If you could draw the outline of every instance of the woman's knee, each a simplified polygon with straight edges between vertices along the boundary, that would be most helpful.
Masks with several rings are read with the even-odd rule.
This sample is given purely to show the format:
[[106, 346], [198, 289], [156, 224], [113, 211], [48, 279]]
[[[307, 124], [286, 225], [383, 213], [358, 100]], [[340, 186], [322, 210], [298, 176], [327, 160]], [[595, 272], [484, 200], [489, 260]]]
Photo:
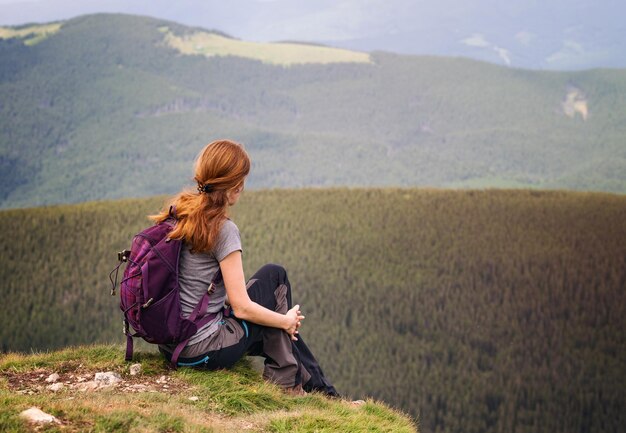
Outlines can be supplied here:
[[276, 278], [279, 282], [283, 283], [287, 278], [287, 274], [286, 269], [282, 266], [278, 264], [274, 264], [270, 263], [271, 264], [265, 264], [258, 272]]

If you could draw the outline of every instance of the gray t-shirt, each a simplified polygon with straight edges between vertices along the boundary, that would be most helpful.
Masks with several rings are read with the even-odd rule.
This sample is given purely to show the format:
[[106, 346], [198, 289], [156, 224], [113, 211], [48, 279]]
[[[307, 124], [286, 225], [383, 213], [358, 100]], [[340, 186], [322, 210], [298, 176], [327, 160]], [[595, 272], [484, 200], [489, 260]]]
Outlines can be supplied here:
[[[208, 288], [212, 279], [219, 268], [219, 262], [234, 251], [242, 251], [240, 235], [238, 228], [235, 223], [228, 219], [222, 225], [214, 250], [210, 253], [191, 253], [189, 244], [183, 243], [179, 263], [179, 278], [181, 309], [184, 317], [188, 317], [194, 309]], [[206, 338], [216, 331], [222, 318], [222, 311], [226, 297], [226, 292], [223, 282], [215, 286], [215, 291], [209, 298], [208, 312], [217, 312], [217, 317], [203, 327], [190, 339], [188, 346], [196, 343]]]

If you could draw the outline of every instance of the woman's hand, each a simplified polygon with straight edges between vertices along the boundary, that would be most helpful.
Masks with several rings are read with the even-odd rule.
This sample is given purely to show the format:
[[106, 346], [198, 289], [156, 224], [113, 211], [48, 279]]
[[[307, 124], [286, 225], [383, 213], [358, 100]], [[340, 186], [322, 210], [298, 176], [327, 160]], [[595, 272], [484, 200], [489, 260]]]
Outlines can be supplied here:
[[293, 341], [297, 341], [296, 333], [298, 335], [298, 330], [301, 325], [301, 321], [305, 319], [305, 316], [301, 315], [301, 313], [299, 305], [294, 305], [285, 315], [287, 318], [287, 325], [285, 330], [290, 336]]

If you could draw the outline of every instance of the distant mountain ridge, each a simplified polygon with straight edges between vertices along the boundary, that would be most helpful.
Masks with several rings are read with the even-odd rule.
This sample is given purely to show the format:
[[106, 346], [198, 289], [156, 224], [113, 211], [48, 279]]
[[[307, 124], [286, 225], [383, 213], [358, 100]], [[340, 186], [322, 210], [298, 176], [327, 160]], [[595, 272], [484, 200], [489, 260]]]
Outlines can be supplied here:
[[179, 22], [187, 25], [221, 29], [244, 40], [265, 41], [304, 41], [369, 52], [379, 50], [401, 54], [466, 57], [512, 67], [548, 70], [579, 70], [595, 68], [626, 68], [626, 33], [623, 25], [624, 3], [616, 0], [552, 0], [548, 2], [525, 0], [506, 2], [491, 0], [424, 2], [401, 0], [386, 2], [380, 0], [297, 2], [290, 0], [243, 0], [216, 4], [195, 1], [171, 2], [156, 0], [144, 3], [97, 0], [69, 3], [65, 0], [48, 0], [44, 3], [12, 0], [0, 2], [0, 23], [7, 25], [29, 22], [48, 22], [55, 19], [66, 19], [95, 11], [143, 14]]
[[[247, 186], [254, 188], [320, 186], [409, 186], [559, 188], [626, 193], [626, 70], [596, 70], [577, 72], [536, 72], [505, 68], [465, 59], [407, 56], [377, 52], [367, 55], [368, 62], [357, 61], [277, 65], [263, 59], [261, 49], [222, 35], [211, 42], [232, 44], [219, 54], [211, 44], [187, 55], [167, 42], [167, 34], [194, 47], [194, 35], [220, 34], [147, 17], [101, 14], [63, 21], [57, 31], [41, 35], [10, 36], [0, 31], [0, 194], [0, 206], [6, 208], [173, 193], [190, 180], [192, 159], [206, 142], [223, 136], [244, 142], [255, 163]], [[336, 49], [291, 44], [272, 44], [268, 52], [293, 59], [312, 49], [338, 53]]]

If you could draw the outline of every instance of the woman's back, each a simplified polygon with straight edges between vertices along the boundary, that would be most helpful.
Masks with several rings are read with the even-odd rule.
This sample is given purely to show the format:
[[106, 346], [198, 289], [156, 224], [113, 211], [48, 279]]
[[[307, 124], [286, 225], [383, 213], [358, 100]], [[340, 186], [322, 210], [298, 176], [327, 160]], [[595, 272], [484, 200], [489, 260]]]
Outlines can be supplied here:
[[[179, 261], [179, 280], [181, 305], [183, 316], [188, 317], [197, 305], [209, 286], [219, 268], [219, 262], [231, 253], [242, 249], [239, 231], [235, 223], [227, 219], [222, 225], [214, 250], [210, 253], [192, 253], [190, 245], [184, 242]], [[222, 311], [226, 297], [226, 291], [223, 281], [215, 285], [215, 291], [209, 298], [209, 305], [207, 311], [211, 313], [218, 313], [215, 319], [210, 322], [197, 332], [188, 343], [193, 344], [207, 337], [217, 330], [219, 323], [222, 319]]]

